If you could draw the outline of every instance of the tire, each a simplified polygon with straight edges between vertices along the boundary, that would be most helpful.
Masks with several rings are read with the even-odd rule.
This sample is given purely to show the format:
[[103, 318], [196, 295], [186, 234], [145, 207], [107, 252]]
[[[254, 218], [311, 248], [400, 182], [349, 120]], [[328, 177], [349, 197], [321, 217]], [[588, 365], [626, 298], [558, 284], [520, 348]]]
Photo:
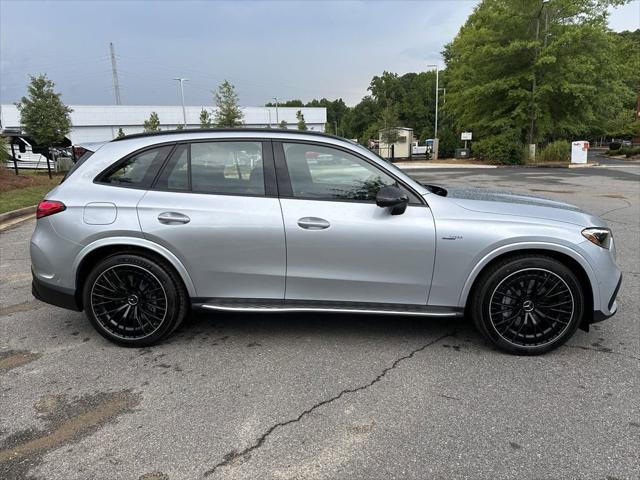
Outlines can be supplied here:
[[554, 349], [565, 343], [576, 331], [583, 318], [585, 306], [585, 299], [580, 282], [568, 267], [551, 257], [530, 255], [521, 255], [498, 262], [482, 272], [477, 280], [469, 304], [471, 316], [477, 328], [489, 341], [500, 349], [509, 353], [520, 355], [539, 355]]
[[135, 347], [144, 347], [156, 344], [169, 335], [179, 326], [188, 314], [189, 306], [188, 298], [182, 282], [172, 268], [157, 260], [137, 253], [124, 253], [110, 256], [98, 262], [87, 277], [83, 287], [83, 302], [88, 319], [97, 331], [107, 339], [122, 346]]

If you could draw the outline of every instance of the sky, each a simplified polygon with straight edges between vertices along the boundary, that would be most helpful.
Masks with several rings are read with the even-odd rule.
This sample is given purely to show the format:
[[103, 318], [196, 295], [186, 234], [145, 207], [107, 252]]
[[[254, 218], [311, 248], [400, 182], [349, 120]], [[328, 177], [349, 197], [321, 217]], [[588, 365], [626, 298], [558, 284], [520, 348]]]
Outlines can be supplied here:
[[[365, 94], [371, 78], [386, 70], [400, 74], [427, 70], [429, 64], [442, 63], [440, 53], [444, 45], [453, 39], [479, 0], [417, 1], [125, 1], [58, 1], [0, 0], [0, 103], [13, 103], [25, 94], [29, 74], [46, 73], [55, 83], [67, 104], [113, 104], [115, 100], [108, 43], [114, 42], [122, 103], [140, 105], [168, 105], [180, 103], [178, 84], [173, 78], [185, 76], [185, 104], [190, 105], [213, 105], [211, 90], [225, 79], [234, 84], [242, 106], [263, 105], [274, 97], [282, 99], [343, 98], [348, 105], [355, 105]], [[640, 29], [640, 0], [635, 0], [611, 12], [610, 25], [615, 31]]]

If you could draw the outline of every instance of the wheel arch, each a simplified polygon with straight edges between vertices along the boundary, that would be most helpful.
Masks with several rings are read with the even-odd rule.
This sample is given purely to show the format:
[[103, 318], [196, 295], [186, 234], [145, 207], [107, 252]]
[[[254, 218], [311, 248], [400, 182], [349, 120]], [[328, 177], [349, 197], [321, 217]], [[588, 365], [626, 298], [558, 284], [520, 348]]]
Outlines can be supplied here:
[[471, 295], [476, 286], [481, 274], [497, 262], [502, 261], [510, 257], [522, 255], [544, 255], [556, 259], [571, 269], [581, 283], [585, 297], [585, 317], [583, 321], [583, 327], [589, 324], [594, 311], [600, 308], [600, 298], [597, 280], [591, 266], [580, 254], [569, 248], [559, 245], [522, 244], [520, 245], [509, 245], [495, 250], [487, 255], [476, 265], [467, 279], [461, 293], [458, 306], [466, 308]]
[[175, 270], [190, 297], [197, 297], [195, 286], [187, 270], [179, 259], [167, 249], [157, 244], [141, 238], [122, 238], [118, 237], [98, 240], [83, 248], [76, 258], [73, 265], [72, 270], [76, 288], [75, 296], [79, 306], [83, 309], [82, 300], [82, 284], [95, 262], [110, 255], [126, 251], [129, 252], [134, 251], [148, 257], [162, 261]]

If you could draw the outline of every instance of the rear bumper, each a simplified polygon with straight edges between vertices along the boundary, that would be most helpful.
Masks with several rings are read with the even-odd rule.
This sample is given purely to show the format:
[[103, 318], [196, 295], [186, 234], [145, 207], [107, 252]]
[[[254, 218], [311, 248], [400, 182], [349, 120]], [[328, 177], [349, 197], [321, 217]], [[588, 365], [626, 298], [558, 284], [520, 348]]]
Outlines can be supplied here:
[[76, 311], [81, 311], [78, 305], [74, 294], [46, 284], [37, 278], [32, 271], [32, 293], [35, 298], [49, 304], [63, 308]]

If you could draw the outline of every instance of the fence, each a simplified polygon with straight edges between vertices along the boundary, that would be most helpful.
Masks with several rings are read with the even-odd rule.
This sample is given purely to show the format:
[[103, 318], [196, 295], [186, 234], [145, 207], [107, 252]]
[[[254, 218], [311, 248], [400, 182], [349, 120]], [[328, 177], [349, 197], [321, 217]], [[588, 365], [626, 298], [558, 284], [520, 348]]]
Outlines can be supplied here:
[[67, 171], [75, 161], [73, 147], [55, 147], [48, 149], [38, 149], [35, 151], [30, 145], [10, 143], [7, 146], [9, 157], [6, 163], [6, 167], [14, 170], [15, 174], [18, 175], [20, 170], [47, 170], [50, 177], [52, 172], [56, 172]]

